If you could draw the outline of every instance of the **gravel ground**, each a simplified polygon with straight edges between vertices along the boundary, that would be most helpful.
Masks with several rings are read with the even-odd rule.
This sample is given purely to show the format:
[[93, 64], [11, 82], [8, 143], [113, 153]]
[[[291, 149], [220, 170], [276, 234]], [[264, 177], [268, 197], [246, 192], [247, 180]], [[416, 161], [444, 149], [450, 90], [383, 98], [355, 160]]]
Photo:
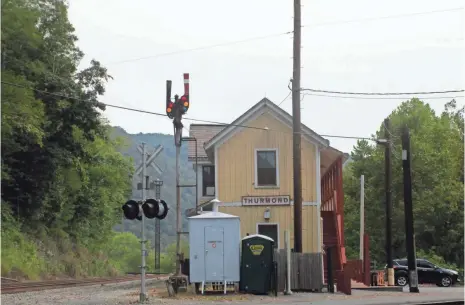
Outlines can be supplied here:
[[[11, 305], [50, 305], [55, 304], [59, 305], [63, 304], [76, 305], [97, 305], [132, 304], [134, 300], [138, 300], [140, 280], [122, 283], [75, 287], [49, 290], [38, 291], [22, 293], [1, 295], [1, 303]], [[147, 279], [147, 289], [153, 289], [156, 287], [165, 287], [164, 283], [156, 280]], [[136, 296], [132, 295], [136, 292]]]
[[[147, 286], [149, 300], [145, 303], [150, 304], [182, 305], [219, 304], [225, 303], [247, 305], [265, 304], [282, 305], [298, 305], [308, 303], [315, 305], [336, 305], [343, 304], [354, 305], [358, 304], [363, 305], [413, 304], [419, 302], [454, 299], [463, 299], [464, 287], [452, 288], [420, 288], [420, 294], [411, 294], [407, 292], [382, 292], [354, 290], [351, 296], [339, 294], [315, 293], [295, 293], [291, 296], [285, 296], [281, 295], [277, 298], [265, 296], [237, 295], [221, 296], [223, 295], [197, 296], [191, 293], [183, 293], [174, 298], [168, 298], [164, 283], [150, 281]], [[2, 304], [16, 305], [25, 304], [45, 305], [54, 304], [85, 305], [122, 305], [138, 303], [139, 295], [139, 281], [121, 284], [70, 288], [8, 295], [2, 295]]]

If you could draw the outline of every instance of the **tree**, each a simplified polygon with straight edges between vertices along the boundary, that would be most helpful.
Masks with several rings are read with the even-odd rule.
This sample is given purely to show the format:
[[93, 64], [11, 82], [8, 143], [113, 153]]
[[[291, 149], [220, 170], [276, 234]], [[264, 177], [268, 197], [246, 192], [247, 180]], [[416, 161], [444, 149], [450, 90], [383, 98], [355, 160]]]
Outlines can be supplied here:
[[[405, 257], [404, 211], [400, 130], [406, 124], [411, 132], [413, 202], [414, 208], [416, 243], [417, 249], [427, 252], [432, 251], [449, 262], [463, 267], [463, 160], [464, 156], [463, 109], [458, 109], [454, 100], [448, 103], [441, 115], [437, 115], [428, 105], [417, 99], [413, 99], [402, 104], [389, 115], [392, 127], [390, 131], [393, 138], [393, 250], [394, 257]], [[370, 236], [371, 253], [375, 260], [384, 262], [385, 227], [379, 223], [384, 223], [385, 213], [384, 202], [384, 148], [365, 141], [358, 141], [352, 153], [353, 161], [344, 175], [345, 201], [345, 219], [348, 253], [354, 255], [358, 251], [359, 211], [359, 176], [365, 174], [365, 230]], [[382, 125], [374, 137], [382, 138], [384, 133]]]
[[121, 218], [120, 206], [131, 192], [131, 176], [133, 169], [132, 161], [118, 152], [123, 144], [119, 139], [111, 139], [108, 123], [100, 116], [104, 107], [97, 99], [105, 93], [105, 83], [112, 78], [97, 60], [92, 60], [89, 67], [79, 71], [78, 66], [84, 54], [76, 45], [77, 38], [67, 15], [67, 3], [62, 0], [4, 0], [2, 4], [2, 35], [1, 39], [2, 61], [2, 148], [2, 212], [10, 216], [3, 219], [2, 226], [9, 229], [9, 239], [2, 243], [2, 261], [7, 267], [3, 271], [7, 273], [16, 268], [29, 275], [21, 266], [26, 264], [15, 257], [15, 247], [37, 247], [29, 251], [32, 256], [41, 255], [49, 260], [33, 271], [35, 277], [38, 273], [50, 271], [75, 275], [113, 272], [108, 264], [98, 263], [96, 259], [105, 257], [104, 249], [112, 235], [112, 228]]

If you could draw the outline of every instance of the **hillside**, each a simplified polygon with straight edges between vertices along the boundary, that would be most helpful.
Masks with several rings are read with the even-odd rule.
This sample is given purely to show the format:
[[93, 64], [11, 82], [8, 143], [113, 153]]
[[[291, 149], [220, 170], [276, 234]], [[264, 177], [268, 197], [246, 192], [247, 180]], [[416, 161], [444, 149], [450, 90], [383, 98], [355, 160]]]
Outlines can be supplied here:
[[[162, 175], [158, 174], [152, 167], [147, 168], [147, 173], [150, 177], [151, 181], [158, 178], [164, 182], [161, 191], [161, 196], [168, 204], [170, 208], [168, 215], [161, 223], [161, 247], [163, 250], [166, 246], [175, 241], [176, 231], [176, 217], [175, 213], [176, 205], [175, 162], [175, 148], [173, 136], [164, 134], [153, 133], [145, 134], [141, 133], [135, 134], [130, 134], [120, 127], [112, 128], [113, 136], [125, 138], [128, 146], [121, 153], [132, 158], [136, 167], [141, 163], [141, 155], [137, 149], [137, 145], [143, 142], [146, 143], [148, 151], [152, 151], [157, 145], [162, 145], [164, 149], [156, 159], [156, 163], [163, 171]], [[187, 160], [187, 145], [184, 144], [181, 149], [181, 184], [195, 184], [195, 173], [192, 166]], [[181, 188], [181, 203], [183, 214], [185, 210], [195, 206], [195, 188]], [[115, 225], [115, 231], [124, 231], [131, 232], [140, 238], [140, 233], [141, 229], [140, 222], [136, 220], [132, 221], [124, 219], [123, 224]], [[155, 220], [146, 219], [146, 238], [150, 240], [150, 245], [154, 245], [155, 232]], [[141, 181], [136, 177], [133, 184], [132, 199], [140, 200], [142, 195], [141, 190], [137, 190], [137, 182]], [[154, 198], [155, 194], [154, 189], [147, 192], [147, 198]], [[187, 230], [187, 219], [183, 217], [183, 230]]]

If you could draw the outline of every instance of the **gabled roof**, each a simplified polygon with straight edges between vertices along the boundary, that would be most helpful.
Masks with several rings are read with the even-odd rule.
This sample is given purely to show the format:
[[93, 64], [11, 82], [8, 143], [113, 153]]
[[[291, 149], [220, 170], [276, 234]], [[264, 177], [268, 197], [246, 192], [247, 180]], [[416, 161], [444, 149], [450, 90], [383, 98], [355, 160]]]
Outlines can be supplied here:
[[[238, 129], [246, 128], [240, 126], [247, 126], [247, 122], [261, 114], [266, 113], [270, 113], [277, 118], [292, 128], [292, 116], [281, 108], [266, 98], [264, 98], [246, 112], [233, 122], [224, 128], [204, 144], [205, 151], [209, 150], [229, 136]], [[323, 147], [328, 147], [330, 142], [303, 124], [302, 125], [302, 133], [306, 139]]]
[[[199, 161], [205, 161], [209, 159], [206, 153], [204, 148], [204, 144], [226, 127], [226, 125], [210, 124], [191, 124], [189, 129], [189, 133], [190, 137], [196, 138], [197, 142], [197, 155]], [[195, 161], [195, 142], [189, 140], [188, 145], [188, 161]]]

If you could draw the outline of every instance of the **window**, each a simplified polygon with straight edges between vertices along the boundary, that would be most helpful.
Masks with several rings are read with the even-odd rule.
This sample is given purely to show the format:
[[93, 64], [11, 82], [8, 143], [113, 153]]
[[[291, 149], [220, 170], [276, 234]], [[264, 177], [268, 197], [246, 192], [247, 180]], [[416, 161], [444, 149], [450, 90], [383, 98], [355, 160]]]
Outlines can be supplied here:
[[255, 182], [255, 186], [259, 187], [268, 186], [278, 186], [279, 184], [278, 170], [277, 159], [277, 149], [271, 149], [267, 150], [256, 150], [256, 165]]
[[210, 165], [208, 166], [203, 166], [202, 169], [202, 196], [207, 197], [215, 196], [215, 167]]
[[430, 268], [430, 269], [434, 268], [434, 265], [431, 263], [427, 261], [423, 260], [417, 260], [417, 267], [422, 268]]
[[402, 259], [397, 261], [396, 261], [398, 265], [403, 266], [408, 266], [408, 261], [404, 259]]

